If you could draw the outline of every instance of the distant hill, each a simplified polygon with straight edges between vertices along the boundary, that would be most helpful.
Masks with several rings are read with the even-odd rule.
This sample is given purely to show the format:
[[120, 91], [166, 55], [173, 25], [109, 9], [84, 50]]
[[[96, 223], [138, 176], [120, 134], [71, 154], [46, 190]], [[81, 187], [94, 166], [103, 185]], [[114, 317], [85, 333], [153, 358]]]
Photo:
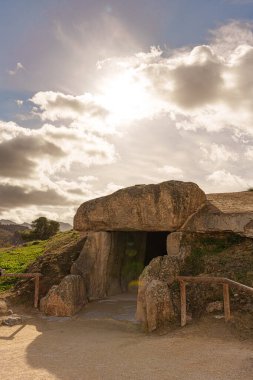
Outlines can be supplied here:
[[74, 228], [73, 227], [73, 226], [68, 223], [60, 222], [59, 221], [60, 227], [60, 231], [63, 232], [68, 231]]
[[[23, 241], [19, 232], [19, 231], [23, 231], [32, 228], [32, 224], [25, 222], [21, 224], [16, 223], [10, 220], [0, 219], [0, 248], [2, 247], [6, 247], [14, 245], [18, 245], [23, 243]], [[60, 226], [60, 231], [63, 232], [71, 230], [73, 227], [68, 223], [63, 222], [59, 222]]]
[[18, 224], [14, 222], [9, 220], [1, 219], [0, 220], [0, 225], [13, 225]]
[[1, 224], [0, 227], [0, 247], [5, 247], [14, 245], [18, 245], [23, 243], [23, 241], [20, 234], [20, 231], [23, 231], [27, 229], [27, 227], [17, 224]]

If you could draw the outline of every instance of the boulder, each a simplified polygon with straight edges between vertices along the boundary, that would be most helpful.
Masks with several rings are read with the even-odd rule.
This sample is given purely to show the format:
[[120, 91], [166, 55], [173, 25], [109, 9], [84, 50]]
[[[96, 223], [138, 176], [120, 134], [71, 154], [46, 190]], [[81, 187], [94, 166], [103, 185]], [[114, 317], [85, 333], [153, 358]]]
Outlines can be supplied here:
[[139, 280], [139, 284], [137, 302], [137, 306], [136, 319], [142, 323], [148, 331], [152, 331], [164, 325], [175, 318], [175, 311], [172, 299], [172, 294], [170, 288], [173, 283], [174, 283], [179, 272], [180, 261], [177, 257], [161, 256], [163, 257], [158, 257], [152, 260], [142, 273]]
[[10, 327], [12, 326], [19, 325], [23, 324], [23, 320], [22, 316], [16, 315], [18, 314], [14, 314], [8, 317], [3, 318], [2, 320], [2, 324], [6, 326], [10, 326]]
[[180, 228], [190, 215], [194, 213], [205, 202], [206, 198], [204, 192], [195, 184], [190, 182], [168, 181], [159, 184], [143, 185], [139, 185], [119, 190], [113, 194], [83, 203], [78, 209], [74, 219], [74, 229], [81, 231], [174, 231]]
[[166, 283], [158, 280], [152, 280], [148, 285], [146, 289], [145, 296], [146, 321], [147, 328], [149, 332], [153, 331], [160, 327], [162, 327], [165, 323], [170, 321], [174, 319], [174, 310], [171, 298], [170, 291]]
[[211, 194], [207, 195], [207, 203], [188, 219], [182, 228], [183, 231], [202, 232], [221, 232], [225, 231], [232, 232], [248, 237], [253, 237], [253, 192], [249, 191], [248, 192], [226, 193]]
[[84, 282], [81, 276], [75, 275], [67, 275], [61, 282], [57, 287], [57, 285], [53, 286], [45, 297], [41, 299], [40, 303], [40, 307], [41, 311], [47, 315], [54, 316], [72, 316], [77, 312], [84, 306], [87, 301], [85, 289]]
[[[27, 272], [32, 273], [41, 273], [42, 275], [40, 279], [40, 296], [43, 297], [47, 294], [50, 288], [54, 285], [58, 285], [64, 277], [70, 274], [70, 270], [73, 263], [78, 257], [83, 247], [87, 237], [87, 234], [81, 234], [75, 231], [71, 231], [64, 235], [59, 239], [52, 239], [52, 243], [48, 242], [46, 250], [44, 254], [40, 256], [27, 268]], [[9, 298], [16, 302], [27, 302], [33, 303], [34, 295], [34, 281], [29, 279], [30, 280], [20, 280], [17, 284], [15, 293]]]
[[223, 302], [221, 301], [213, 301], [215, 302], [211, 302], [207, 305], [206, 310], [207, 313], [211, 313], [216, 312], [223, 311]]

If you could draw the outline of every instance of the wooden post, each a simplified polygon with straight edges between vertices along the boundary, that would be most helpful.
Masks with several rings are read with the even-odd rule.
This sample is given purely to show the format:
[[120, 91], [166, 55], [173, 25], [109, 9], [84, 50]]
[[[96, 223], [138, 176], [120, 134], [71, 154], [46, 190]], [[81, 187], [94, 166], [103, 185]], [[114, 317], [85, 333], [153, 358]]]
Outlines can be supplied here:
[[39, 283], [40, 277], [41, 276], [37, 275], [35, 277], [35, 284], [34, 299], [34, 307], [37, 308], [38, 308], [39, 294]]
[[225, 283], [224, 283], [223, 286], [223, 292], [224, 308], [224, 312], [225, 320], [226, 322], [230, 320], [231, 319], [230, 306], [229, 286], [229, 284]]
[[184, 281], [180, 281], [180, 287], [181, 305], [181, 325], [182, 327], [186, 325], [186, 283]]

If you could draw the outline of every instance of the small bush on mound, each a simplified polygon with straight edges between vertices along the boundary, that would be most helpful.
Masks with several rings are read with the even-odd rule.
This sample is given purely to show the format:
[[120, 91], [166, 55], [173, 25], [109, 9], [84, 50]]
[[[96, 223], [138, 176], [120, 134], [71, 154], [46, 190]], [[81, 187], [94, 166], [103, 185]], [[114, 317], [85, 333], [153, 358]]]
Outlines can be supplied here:
[[48, 219], [44, 217], [40, 217], [38, 218], [32, 222], [32, 230], [30, 231], [24, 231], [21, 235], [24, 241], [29, 241], [37, 239], [40, 240], [46, 240], [55, 235], [59, 230], [60, 224], [57, 222], [52, 220], [48, 220]]

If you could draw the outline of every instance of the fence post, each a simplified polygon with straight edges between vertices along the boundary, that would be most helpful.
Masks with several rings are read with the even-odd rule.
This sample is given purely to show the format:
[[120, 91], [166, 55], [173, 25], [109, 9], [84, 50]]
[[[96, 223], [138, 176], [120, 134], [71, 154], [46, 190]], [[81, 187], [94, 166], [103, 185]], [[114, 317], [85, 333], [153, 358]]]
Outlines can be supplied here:
[[181, 306], [181, 325], [182, 327], [186, 325], [186, 283], [184, 281], [180, 281], [180, 288]]
[[39, 294], [39, 285], [40, 277], [41, 276], [37, 275], [35, 277], [35, 284], [34, 299], [34, 307], [37, 308], [38, 308]]
[[223, 283], [223, 284], [223, 292], [224, 308], [224, 312], [225, 320], [226, 322], [230, 320], [231, 319], [230, 306], [229, 286], [229, 284], [225, 283]]

